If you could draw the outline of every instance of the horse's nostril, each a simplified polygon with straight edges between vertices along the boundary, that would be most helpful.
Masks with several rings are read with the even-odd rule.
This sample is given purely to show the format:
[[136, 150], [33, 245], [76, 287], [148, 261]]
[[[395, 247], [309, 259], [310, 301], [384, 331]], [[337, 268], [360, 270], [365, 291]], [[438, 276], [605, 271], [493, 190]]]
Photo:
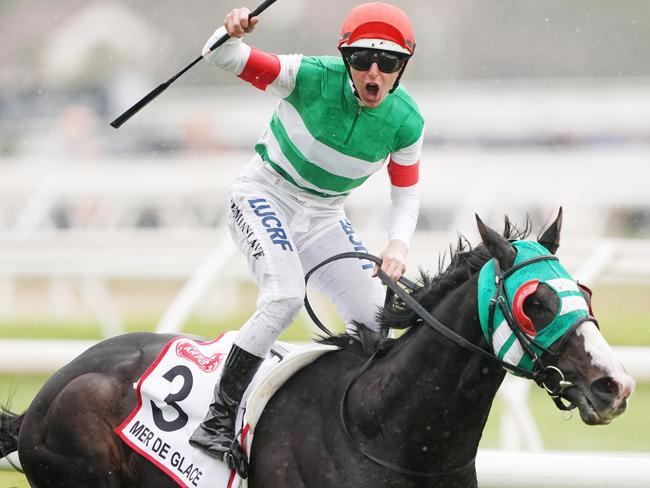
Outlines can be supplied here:
[[621, 384], [613, 378], [609, 377], [604, 377], [595, 381], [591, 384], [591, 388], [594, 394], [603, 399], [607, 400], [614, 399], [618, 397], [621, 390]]

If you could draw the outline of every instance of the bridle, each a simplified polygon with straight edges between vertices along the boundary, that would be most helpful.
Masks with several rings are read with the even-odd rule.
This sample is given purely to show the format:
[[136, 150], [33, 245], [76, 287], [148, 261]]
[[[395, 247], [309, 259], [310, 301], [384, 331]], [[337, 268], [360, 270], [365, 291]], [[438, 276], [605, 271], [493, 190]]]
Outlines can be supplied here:
[[[431, 314], [404, 289], [398, 283], [412, 291], [418, 286], [402, 276], [397, 282], [379, 268], [376, 275], [387, 286], [386, 304], [390, 303], [396, 295], [429, 327], [460, 347], [495, 362], [507, 371], [532, 380], [547, 392], [560, 410], [568, 411], [576, 407], [571, 403], [567, 404], [563, 402], [565, 392], [575, 386], [567, 380], [561, 370], [555, 366], [546, 364], [533, 348], [533, 344], [552, 356], [557, 357], [556, 353], [534, 342], [534, 340], [525, 334], [515, 319], [505, 286], [506, 279], [519, 269], [543, 260], [558, 260], [554, 255], [544, 255], [525, 260], [503, 273], [498, 265], [498, 261], [494, 258], [496, 291], [490, 302], [489, 308], [490, 323], [493, 327], [494, 311], [498, 306], [507, 323], [524, 349], [533, 359], [534, 367], [532, 371], [504, 361], [493, 353], [477, 346], [448, 328]], [[385, 349], [379, 348], [362, 366], [349, 383], [341, 399], [340, 406], [340, 418], [343, 429], [348, 439], [365, 457], [382, 466], [396, 472], [417, 477], [431, 478], [455, 474], [470, 468], [475, 461], [474, 457], [459, 467], [439, 472], [430, 472], [411, 470], [378, 458], [369, 453], [353, 439], [348, 427], [346, 403], [349, 391], [358, 378], [366, 371], [376, 359], [385, 353]], [[380, 266], [382, 261], [379, 257], [364, 252], [345, 252], [330, 257], [314, 267], [305, 276], [305, 285], [315, 271], [326, 265], [338, 260], [352, 258], [368, 260]], [[310, 317], [319, 328], [329, 336], [334, 334], [317, 318], [305, 294], [305, 307]], [[562, 343], [582, 322], [591, 321], [598, 325], [596, 319], [590, 314], [574, 322], [565, 333]], [[550, 387], [548, 380], [553, 377], [557, 378], [556, 387]]]
[[[505, 369], [532, 380], [547, 392], [559, 409], [565, 411], [572, 410], [576, 406], [571, 403], [567, 404], [563, 402], [565, 392], [576, 385], [565, 379], [563, 372], [555, 366], [547, 364], [541, 355], [536, 352], [533, 345], [546, 355], [557, 358], [557, 353], [541, 345], [525, 333], [520, 323], [516, 320], [506, 288], [506, 280], [517, 271], [525, 267], [541, 261], [558, 261], [558, 257], [551, 255], [541, 255], [523, 261], [503, 272], [497, 259], [493, 260], [496, 291], [489, 304], [489, 315], [488, 322], [490, 330], [490, 336], [494, 331], [494, 312], [498, 306], [507, 324], [524, 350], [532, 359], [534, 367], [532, 372], [505, 362], [495, 357]], [[584, 322], [591, 321], [599, 328], [597, 319], [589, 314], [572, 323], [558, 343], [556, 350], [561, 350], [564, 343], [570, 337], [572, 332]], [[555, 387], [549, 386], [549, 379], [552, 375], [558, 378]]]

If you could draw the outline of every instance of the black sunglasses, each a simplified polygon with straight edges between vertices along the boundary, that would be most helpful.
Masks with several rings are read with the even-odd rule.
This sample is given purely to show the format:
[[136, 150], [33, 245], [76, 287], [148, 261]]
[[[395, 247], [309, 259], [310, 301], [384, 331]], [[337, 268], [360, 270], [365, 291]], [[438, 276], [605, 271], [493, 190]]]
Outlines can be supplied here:
[[377, 63], [378, 69], [385, 73], [394, 73], [400, 70], [408, 59], [407, 55], [400, 54], [379, 50], [367, 49], [361, 50], [350, 50], [343, 53], [349, 65], [353, 68], [360, 71], [366, 71], [370, 69], [373, 63]]

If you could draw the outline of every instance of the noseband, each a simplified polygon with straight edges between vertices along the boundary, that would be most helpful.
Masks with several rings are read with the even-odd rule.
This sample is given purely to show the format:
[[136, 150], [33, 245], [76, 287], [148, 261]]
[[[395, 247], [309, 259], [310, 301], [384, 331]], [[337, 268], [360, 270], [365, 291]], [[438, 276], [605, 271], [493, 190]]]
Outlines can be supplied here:
[[[447, 327], [432, 315], [403, 288], [398, 283], [413, 291], [417, 284], [401, 276], [397, 283], [379, 267], [377, 275], [387, 288], [386, 305], [397, 295], [425, 324], [460, 347], [487, 358], [497, 363], [507, 371], [532, 380], [547, 392], [560, 410], [568, 411], [576, 407], [571, 403], [565, 404], [564, 392], [576, 385], [566, 380], [561, 370], [555, 366], [546, 364], [530, 345], [533, 344], [553, 357], [557, 357], [556, 353], [542, 346], [526, 335], [514, 317], [505, 286], [505, 280], [514, 272], [526, 266], [545, 260], [558, 260], [554, 255], [533, 257], [520, 263], [503, 273], [498, 265], [498, 261], [494, 258], [496, 292], [489, 305], [490, 326], [493, 326], [494, 311], [498, 305], [505, 318], [506, 322], [523, 348], [533, 359], [534, 366], [532, 371], [504, 361], [496, 355], [477, 346]], [[394, 464], [373, 456], [355, 441], [348, 429], [346, 404], [349, 391], [358, 378], [367, 370], [375, 359], [386, 351], [379, 348], [366, 362], [354, 376], [346, 388], [340, 403], [340, 416], [342, 427], [348, 439], [365, 457], [382, 466], [396, 472], [417, 477], [431, 478], [456, 474], [470, 468], [475, 461], [475, 457], [458, 467], [444, 472], [428, 472], [411, 470]], [[359, 252], [345, 252], [330, 257], [314, 267], [305, 276], [305, 285], [313, 273], [325, 265], [341, 259], [352, 258], [368, 260], [380, 266], [383, 261], [375, 255]], [[310, 317], [319, 328], [329, 336], [334, 334], [317, 318], [305, 294], [305, 307]], [[586, 321], [592, 321], [598, 326], [596, 319], [589, 315], [574, 322], [565, 333], [560, 345], [564, 342], [579, 325]], [[549, 381], [553, 377], [557, 378], [556, 386], [550, 386]]]

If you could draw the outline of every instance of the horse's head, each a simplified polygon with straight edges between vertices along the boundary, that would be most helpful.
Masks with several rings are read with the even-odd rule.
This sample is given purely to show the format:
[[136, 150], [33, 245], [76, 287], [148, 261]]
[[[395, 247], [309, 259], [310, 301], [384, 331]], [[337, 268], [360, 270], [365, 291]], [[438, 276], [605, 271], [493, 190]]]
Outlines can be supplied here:
[[[554, 256], [559, 246], [562, 213], [561, 208], [558, 217], [537, 241], [509, 241], [486, 225], [477, 217], [478, 228], [484, 244], [493, 258], [482, 268], [479, 279], [479, 314], [484, 333], [495, 354], [512, 367], [513, 372], [532, 378], [549, 392], [560, 408], [578, 408], [583, 421], [588, 424], [607, 424], [626, 409], [626, 401], [634, 389], [634, 381], [626, 372], [601, 334], [596, 320], [591, 311], [591, 292], [572, 278]], [[567, 407], [561, 399], [571, 403]]]

